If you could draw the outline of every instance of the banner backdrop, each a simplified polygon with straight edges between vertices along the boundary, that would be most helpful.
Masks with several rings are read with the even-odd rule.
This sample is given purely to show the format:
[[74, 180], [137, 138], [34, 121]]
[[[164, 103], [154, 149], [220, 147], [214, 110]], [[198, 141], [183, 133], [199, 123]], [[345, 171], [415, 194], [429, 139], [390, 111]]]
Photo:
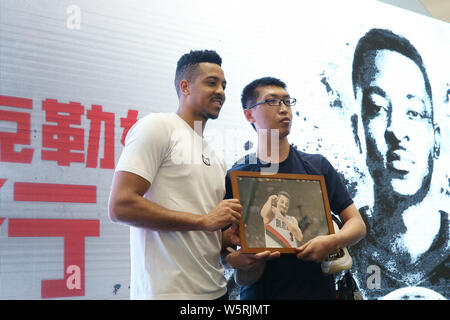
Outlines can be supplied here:
[[[255, 150], [256, 134], [244, 118], [240, 104], [240, 94], [245, 85], [258, 77], [273, 76], [286, 82], [291, 96], [298, 99], [289, 140], [301, 150], [325, 155], [342, 176], [368, 226], [367, 237], [349, 250], [355, 263], [351, 271], [365, 299], [449, 298], [449, 272], [448, 268], [450, 192], [449, 148], [450, 110], [450, 28], [448, 24], [375, 1], [230, 1], [224, 2], [172, 0], [168, 1], [2, 0], [0, 4], [0, 299], [74, 298], [79, 299], [125, 299], [129, 297], [129, 229], [109, 222], [107, 207], [112, 176], [127, 132], [137, 119], [151, 112], [176, 112], [178, 103], [173, 83], [176, 63], [181, 55], [193, 49], [215, 49], [222, 57], [227, 86], [227, 99], [218, 120], [208, 122], [205, 135], [216, 150], [222, 153], [229, 167], [244, 155]], [[390, 44], [383, 50], [370, 48], [379, 42]], [[361, 58], [354, 59], [356, 47], [361, 48]], [[367, 34], [367, 43], [357, 44]], [[394, 52], [397, 46], [404, 48], [402, 52]]]

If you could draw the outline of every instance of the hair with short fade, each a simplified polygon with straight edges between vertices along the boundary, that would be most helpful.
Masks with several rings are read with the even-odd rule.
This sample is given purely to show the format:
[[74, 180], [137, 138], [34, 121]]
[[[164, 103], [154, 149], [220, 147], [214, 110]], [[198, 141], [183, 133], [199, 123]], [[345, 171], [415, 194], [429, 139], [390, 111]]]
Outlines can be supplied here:
[[421, 70], [424, 80], [426, 91], [430, 99], [431, 104], [432, 106], [432, 92], [430, 82], [421, 56], [415, 47], [411, 44], [409, 40], [399, 35], [394, 33], [390, 30], [384, 29], [378, 29], [374, 28], [367, 32], [359, 41], [355, 49], [352, 68], [352, 80], [354, 93], [356, 97], [356, 87], [361, 84], [362, 75], [368, 71], [367, 60], [370, 56], [371, 52], [379, 50], [388, 50], [397, 52], [412, 60], [419, 68]]
[[287, 87], [285, 83], [279, 79], [272, 77], [264, 77], [255, 80], [248, 84], [243, 90], [241, 97], [241, 102], [243, 109], [247, 109], [252, 105], [256, 103], [256, 99], [258, 98], [259, 94], [257, 88], [265, 86], [273, 86], [280, 87], [284, 89]]
[[222, 62], [222, 58], [220, 56], [216, 51], [212, 50], [191, 50], [190, 52], [183, 55], [178, 61], [176, 70], [174, 83], [178, 96], [180, 96], [179, 85], [180, 81], [185, 80], [192, 81], [195, 75], [198, 65], [203, 62], [207, 62], [216, 64], [221, 66]]
[[278, 195], [278, 197], [282, 195], [285, 196], [290, 202], [290, 196], [288, 192], [284, 191], [279, 191], [277, 197]]

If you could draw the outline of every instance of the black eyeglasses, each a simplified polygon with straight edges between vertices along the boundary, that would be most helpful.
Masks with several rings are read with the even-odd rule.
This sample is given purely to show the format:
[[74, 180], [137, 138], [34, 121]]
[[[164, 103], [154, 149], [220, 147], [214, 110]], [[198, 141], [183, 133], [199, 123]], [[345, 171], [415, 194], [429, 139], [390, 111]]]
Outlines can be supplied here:
[[283, 103], [288, 107], [294, 106], [296, 103], [296, 99], [294, 98], [281, 99], [277, 98], [270, 98], [272, 99], [267, 99], [259, 102], [248, 108], [246, 109], [250, 109], [255, 107], [258, 105], [266, 103], [270, 106], [281, 106], [281, 103]]

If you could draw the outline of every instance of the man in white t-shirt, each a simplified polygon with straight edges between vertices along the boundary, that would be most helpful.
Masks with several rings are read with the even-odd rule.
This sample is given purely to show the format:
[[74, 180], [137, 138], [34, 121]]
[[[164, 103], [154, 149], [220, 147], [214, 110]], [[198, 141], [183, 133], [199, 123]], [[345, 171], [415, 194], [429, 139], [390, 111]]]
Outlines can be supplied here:
[[268, 199], [262, 208], [260, 214], [264, 221], [266, 246], [268, 248], [296, 248], [303, 239], [303, 234], [299, 226], [296, 218], [287, 214], [290, 202], [290, 197], [288, 193], [284, 191], [280, 191], [277, 195], [272, 195], [268, 197]]
[[214, 50], [190, 51], [178, 60], [175, 78], [175, 85], [179, 99], [179, 106], [176, 113], [152, 113], [139, 120], [130, 130], [126, 138], [124, 149], [116, 167], [109, 202], [109, 216], [112, 221], [130, 226], [131, 274], [131, 299], [216, 299], [226, 297], [227, 293], [223, 267], [220, 262], [221, 250], [238, 241], [231, 228], [222, 233], [222, 228], [231, 224], [238, 225], [241, 211], [239, 201], [235, 199], [224, 200], [226, 164], [207, 144], [202, 135], [207, 120], [217, 118], [224, 102], [226, 81], [221, 66], [221, 58]]

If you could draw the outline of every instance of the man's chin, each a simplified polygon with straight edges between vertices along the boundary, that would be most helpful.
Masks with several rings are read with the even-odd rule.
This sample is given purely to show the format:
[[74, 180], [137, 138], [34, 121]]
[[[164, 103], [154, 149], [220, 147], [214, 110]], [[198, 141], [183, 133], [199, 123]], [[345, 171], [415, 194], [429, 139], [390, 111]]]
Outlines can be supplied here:
[[214, 120], [218, 118], [219, 114], [208, 114], [208, 119]]
[[406, 179], [392, 179], [392, 180], [390, 185], [393, 192], [394, 193], [400, 196], [406, 197], [415, 195], [419, 190], [421, 186], [414, 182], [412, 182]]
[[210, 119], [214, 120], [218, 118], [220, 113], [220, 110], [216, 111], [218, 112], [210, 112], [207, 114], [207, 118]]
[[287, 137], [290, 133], [290, 127], [283, 130], [280, 130], [279, 133], [280, 136], [278, 137], [282, 138]]

